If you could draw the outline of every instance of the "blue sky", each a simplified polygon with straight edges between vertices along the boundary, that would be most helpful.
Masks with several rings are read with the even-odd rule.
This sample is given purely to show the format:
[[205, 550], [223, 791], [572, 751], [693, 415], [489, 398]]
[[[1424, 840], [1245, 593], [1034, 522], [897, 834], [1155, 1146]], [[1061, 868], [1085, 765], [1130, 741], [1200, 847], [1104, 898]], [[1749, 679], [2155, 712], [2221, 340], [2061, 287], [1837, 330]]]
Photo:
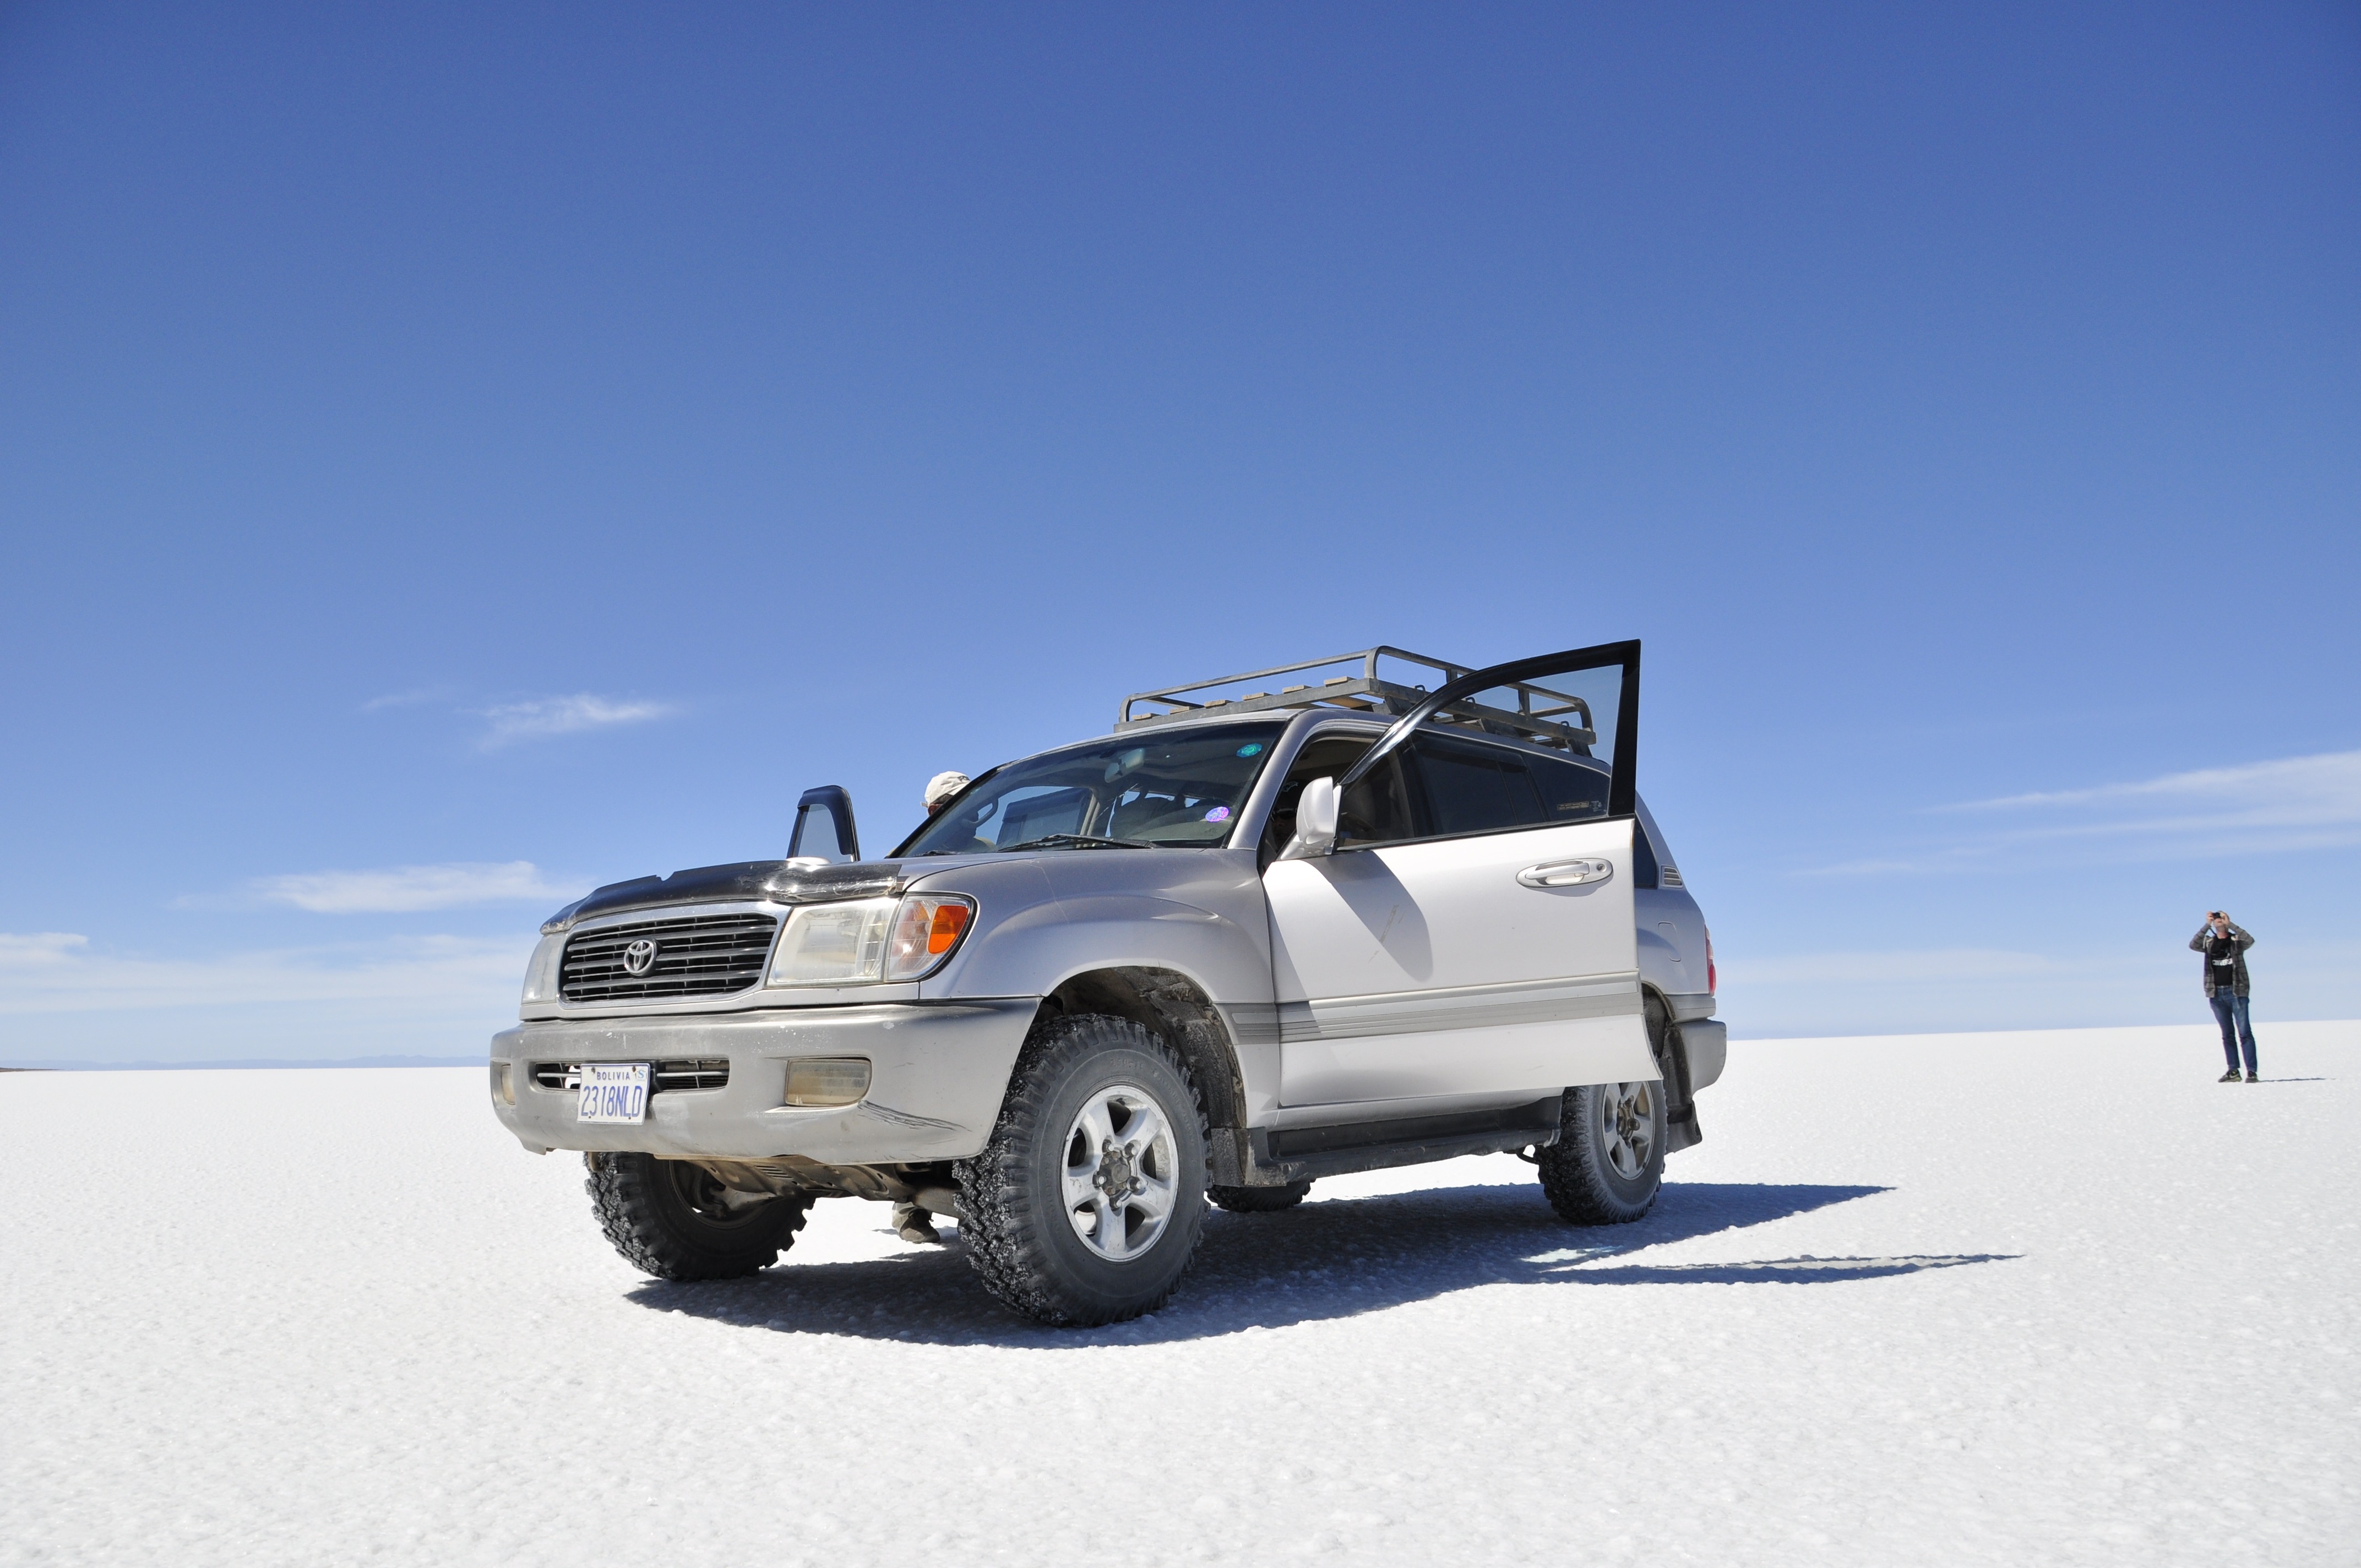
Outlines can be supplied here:
[[846, 784], [873, 848], [900, 837], [924, 779], [1103, 730], [1126, 691], [1384, 641], [1471, 663], [1635, 635], [1647, 644], [1642, 784], [1710, 917], [1740, 1036], [2202, 1020], [2188, 934], [2218, 904], [2257, 929], [2257, 1021], [2346, 1017], [2361, 940], [2361, 708], [2354, 695], [2361, 422], [2361, 13], [2351, 7], [525, 7], [21, 6], [0, 11], [0, 1061], [464, 1055], [508, 1019], [534, 923], [594, 882], [780, 853], [800, 789]]

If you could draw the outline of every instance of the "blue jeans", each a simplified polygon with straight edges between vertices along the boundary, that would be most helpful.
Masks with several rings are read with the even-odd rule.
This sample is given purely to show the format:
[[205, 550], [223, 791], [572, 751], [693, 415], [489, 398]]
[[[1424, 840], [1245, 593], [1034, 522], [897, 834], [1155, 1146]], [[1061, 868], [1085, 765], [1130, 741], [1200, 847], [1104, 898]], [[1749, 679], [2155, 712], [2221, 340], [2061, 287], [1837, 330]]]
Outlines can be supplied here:
[[2223, 990], [2208, 999], [2220, 1027], [2228, 1067], [2233, 1072], [2240, 1068], [2239, 1048], [2243, 1042], [2246, 1072], [2251, 1074], [2257, 1071], [2257, 1048], [2249, 1014], [2250, 998]]

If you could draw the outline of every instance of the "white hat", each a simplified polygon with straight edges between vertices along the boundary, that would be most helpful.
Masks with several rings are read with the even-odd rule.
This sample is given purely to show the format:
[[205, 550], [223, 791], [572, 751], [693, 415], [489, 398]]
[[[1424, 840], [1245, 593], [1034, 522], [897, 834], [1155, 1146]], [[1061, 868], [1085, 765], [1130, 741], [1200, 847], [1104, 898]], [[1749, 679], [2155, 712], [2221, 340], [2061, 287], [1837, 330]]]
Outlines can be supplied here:
[[966, 786], [971, 782], [968, 775], [955, 771], [945, 771], [935, 775], [926, 785], [923, 799], [925, 806], [931, 808]]

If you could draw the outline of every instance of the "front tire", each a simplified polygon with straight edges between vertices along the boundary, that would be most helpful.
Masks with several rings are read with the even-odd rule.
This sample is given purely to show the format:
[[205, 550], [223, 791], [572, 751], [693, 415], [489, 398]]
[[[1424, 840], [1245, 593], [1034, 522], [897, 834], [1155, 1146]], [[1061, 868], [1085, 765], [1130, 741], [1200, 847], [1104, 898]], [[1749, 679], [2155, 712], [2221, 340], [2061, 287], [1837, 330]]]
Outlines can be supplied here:
[[741, 1194], [725, 1187], [708, 1172], [687, 1161], [663, 1159], [639, 1152], [592, 1152], [584, 1156], [589, 1176], [585, 1184], [605, 1234], [623, 1257], [650, 1275], [674, 1282], [750, 1277], [774, 1262], [804, 1223], [813, 1199]]
[[987, 1290], [1005, 1306], [1036, 1321], [1058, 1326], [1098, 1325], [1133, 1319], [1164, 1305], [1185, 1272], [1202, 1233], [1205, 1197], [1206, 1140], [1203, 1112], [1184, 1065], [1146, 1028], [1124, 1018], [1082, 1014], [1038, 1024], [1020, 1056], [991, 1139], [980, 1155], [955, 1164], [968, 1255]]

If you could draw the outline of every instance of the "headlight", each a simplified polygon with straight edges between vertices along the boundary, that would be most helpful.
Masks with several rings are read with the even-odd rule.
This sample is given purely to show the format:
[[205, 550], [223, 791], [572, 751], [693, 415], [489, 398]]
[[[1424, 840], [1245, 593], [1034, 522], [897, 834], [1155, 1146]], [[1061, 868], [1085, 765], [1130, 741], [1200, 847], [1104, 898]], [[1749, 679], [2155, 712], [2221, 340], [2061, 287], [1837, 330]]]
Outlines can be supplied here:
[[880, 980], [887, 934], [898, 905], [895, 899], [877, 899], [799, 906], [792, 913], [774, 952], [767, 983], [774, 986], [829, 986], [872, 983]]
[[529, 963], [522, 997], [523, 1004], [559, 1001], [562, 958], [566, 938], [561, 934], [542, 937]]
[[899, 900], [877, 899], [799, 906], [791, 914], [775, 949], [767, 981], [770, 986], [840, 986], [917, 980], [940, 967], [956, 948], [972, 922], [973, 901], [959, 895], [912, 895]]

